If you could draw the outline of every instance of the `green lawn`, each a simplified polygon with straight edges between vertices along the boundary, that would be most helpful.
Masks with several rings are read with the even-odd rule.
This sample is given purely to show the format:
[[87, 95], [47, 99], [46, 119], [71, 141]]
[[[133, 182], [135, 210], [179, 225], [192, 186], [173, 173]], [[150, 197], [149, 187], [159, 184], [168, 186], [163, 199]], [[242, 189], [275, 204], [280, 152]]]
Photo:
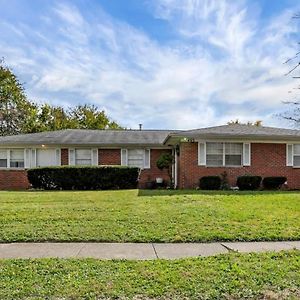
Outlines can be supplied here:
[[79, 260], [42, 259], [36, 260], [0, 260], [0, 299], [133, 299], [246, 299], [300, 299], [300, 250], [276, 253], [250, 254], [238, 254], [234, 253], [212, 257], [168, 261], [164, 260], [150, 261], [105, 261], [89, 259]]
[[295, 240], [300, 239], [300, 192], [257, 192], [253, 193], [225, 192], [175, 191], [146, 191], [130, 190], [126, 191], [63, 192], [0, 192], [0, 242], [25, 241], [87, 241], [132, 242], [171, 242], [230, 241], [237, 240], [242, 241], [265, 240]]

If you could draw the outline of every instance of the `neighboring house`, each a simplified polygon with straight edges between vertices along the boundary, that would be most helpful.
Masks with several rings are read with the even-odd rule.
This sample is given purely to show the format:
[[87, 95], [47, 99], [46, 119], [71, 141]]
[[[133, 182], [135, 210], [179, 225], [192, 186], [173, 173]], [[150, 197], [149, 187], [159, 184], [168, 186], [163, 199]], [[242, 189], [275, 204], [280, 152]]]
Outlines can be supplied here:
[[235, 185], [237, 176], [247, 174], [266, 176], [286, 176], [288, 180], [288, 186], [293, 189], [300, 188], [300, 130], [295, 130], [247, 125], [234, 124], [186, 131], [154, 130], [66, 130], [4, 137], [0, 137], [0, 189], [10, 189], [25, 188], [29, 186], [26, 173], [27, 168], [46, 166], [73, 165], [120, 165], [137, 166], [142, 169], [139, 186], [143, 188], [148, 180], [155, 180], [156, 176], [168, 180], [167, 172], [159, 170], [156, 166], [156, 161], [163, 152], [172, 152], [175, 158], [172, 170], [175, 185], [180, 188], [194, 188], [198, 186], [199, 180], [202, 176], [219, 174], [226, 171], [231, 185]]

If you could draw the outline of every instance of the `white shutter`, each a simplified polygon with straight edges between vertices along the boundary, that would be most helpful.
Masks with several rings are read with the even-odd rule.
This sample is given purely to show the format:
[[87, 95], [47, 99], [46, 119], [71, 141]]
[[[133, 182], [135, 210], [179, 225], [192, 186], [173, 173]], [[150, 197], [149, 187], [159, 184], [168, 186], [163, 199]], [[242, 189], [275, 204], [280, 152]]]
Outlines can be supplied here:
[[31, 149], [31, 167], [34, 168], [36, 167], [36, 149]]
[[127, 166], [128, 164], [128, 153], [127, 149], [121, 149], [121, 165], [123, 166]]
[[251, 144], [249, 143], [244, 143], [243, 146], [243, 165], [246, 166], [250, 166], [251, 164]]
[[198, 142], [198, 165], [203, 166], [207, 165], [206, 164], [206, 143]]
[[93, 149], [91, 150], [92, 160], [92, 165], [98, 166], [98, 149]]
[[149, 169], [150, 169], [150, 149], [145, 149], [144, 156], [144, 168]]
[[69, 149], [69, 165], [71, 166], [75, 165], [75, 149]]
[[59, 148], [55, 150], [55, 161], [57, 166], [61, 166], [61, 148], [60, 150]]
[[26, 169], [31, 167], [31, 150], [29, 149], [24, 149], [24, 166]]
[[286, 147], [286, 165], [289, 166], [293, 166], [293, 144], [287, 144]]

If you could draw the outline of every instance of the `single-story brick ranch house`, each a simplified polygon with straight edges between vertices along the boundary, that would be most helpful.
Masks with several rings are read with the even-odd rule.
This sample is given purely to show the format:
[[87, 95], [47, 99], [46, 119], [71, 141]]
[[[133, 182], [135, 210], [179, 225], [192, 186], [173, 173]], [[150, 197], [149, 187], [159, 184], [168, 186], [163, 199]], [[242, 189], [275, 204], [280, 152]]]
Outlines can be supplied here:
[[29, 187], [26, 170], [33, 167], [67, 165], [120, 165], [137, 166], [142, 168], [139, 185], [142, 189], [147, 181], [154, 180], [158, 177], [168, 180], [167, 172], [159, 170], [156, 165], [156, 161], [163, 152], [172, 152], [175, 157], [172, 172], [176, 188], [194, 188], [198, 186], [199, 178], [208, 175], [218, 175], [226, 171], [231, 185], [235, 185], [237, 176], [247, 174], [266, 176], [287, 176], [288, 188], [295, 189], [300, 189], [300, 130], [296, 130], [249, 125], [233, 124], [185, 131], [159, 130], [79, 130], [75, 129], [0, 137], [0, 189], [21, 189]]

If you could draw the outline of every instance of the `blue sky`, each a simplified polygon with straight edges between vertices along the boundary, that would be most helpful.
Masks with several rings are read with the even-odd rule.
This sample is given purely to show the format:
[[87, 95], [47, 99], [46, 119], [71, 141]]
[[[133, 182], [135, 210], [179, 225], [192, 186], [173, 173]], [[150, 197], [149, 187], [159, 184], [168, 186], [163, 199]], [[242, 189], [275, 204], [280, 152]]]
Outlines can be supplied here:
[[283, 109], [282, 101], [291, 100], [297, 96], [288, 92], [297, 84], [292, 78], [284, 75], [291, 66], [282, 63], [299, 51], [299, 22], [291, 17], [300, 10], [299, 0], [243, 0], [239, 1], [221, 0], [89, 0], [58, 1], [50, 0], [0, 0], [0, 55], [24, 83], [29, 98], [37, 102], [68, 106], [77, 104], [90, 103], [105, 109], [111, 118], [126, 127], [137, 128], [139, 123], [143, 123], [145, 128], [169, 128], [184, 129], [218, 125], [237, 118], [243, 121], [263, 120], [263, 124], [274, 126], [288, 126], [275, 116]]

